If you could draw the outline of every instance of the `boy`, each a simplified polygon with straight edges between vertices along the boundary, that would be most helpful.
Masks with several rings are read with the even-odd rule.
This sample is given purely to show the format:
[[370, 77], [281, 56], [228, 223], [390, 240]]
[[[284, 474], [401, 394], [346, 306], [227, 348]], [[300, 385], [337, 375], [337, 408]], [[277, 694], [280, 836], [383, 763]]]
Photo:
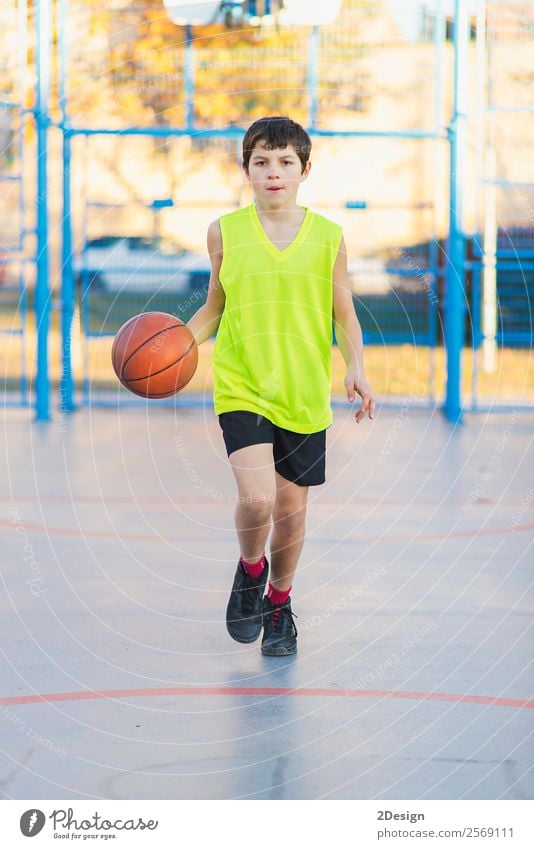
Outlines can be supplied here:
[[[297, 647], [290, 593], [304, 538], [308, 487], [325, 483], [326, 429], [333, 423], [330, 404], [332, 324], [334, 318], [336, 338], [347, 367], [345, 385], [349, 401], [358, 393], [363, 400], [355, 421], [374, 417], [375, 403], [364, 375], [362, 334], [353, 304], [341, 226], [295, 203], [298, 187], [309, 176], [311, 141], [303, 127], [286, 117], [276, 116], [255, 120], [243, 139], [243, 169], [255, 195], [255, 203], [225, 215], [209, 226], [207, 240], [212, 268], [206, 304], [187, 323], [199, 345], [218, 329], [213, 355], [214, 405], [239, 493], [235, 514], [240, 556], [226, 612], [227, 629], [234, 639], [245, 644], [257, 640], [263, 627], [262, 654], [280, 656], [293, 654]], [[270, 580], [264, 597], [270, 567], [264, 547], [272, 523]]]

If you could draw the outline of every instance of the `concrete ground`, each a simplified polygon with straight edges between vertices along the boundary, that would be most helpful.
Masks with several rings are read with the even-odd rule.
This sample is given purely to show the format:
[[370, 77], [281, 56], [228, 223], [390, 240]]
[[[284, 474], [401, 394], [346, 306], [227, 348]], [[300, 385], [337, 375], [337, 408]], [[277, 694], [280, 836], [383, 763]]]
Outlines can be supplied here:
[[338, 408], [328, 433], [327, 484], [310, 489], [306, 539], [292, 597], [299, 631], [298, 655], [287, 659], [263, 658], [258, 643], [246, 646], [233, 642], [225, 632], [224, 611], [239, 552], [234, 527], [235, 486], [213, 409], [90, 409], [37, 424], [28, 410], [5, 410], [0, 500], [3, 588], [1, 599], [0, 783], [5, 799], [533, 799], [532, 569], [534, 536], [532, 454], [534, 412], [467, 415], [461, 427], [446, 422], [439, 411], [418, 408], [408, 401], [399, 408], [378, 408], [376, 420], [356, 424], [349, 408]]

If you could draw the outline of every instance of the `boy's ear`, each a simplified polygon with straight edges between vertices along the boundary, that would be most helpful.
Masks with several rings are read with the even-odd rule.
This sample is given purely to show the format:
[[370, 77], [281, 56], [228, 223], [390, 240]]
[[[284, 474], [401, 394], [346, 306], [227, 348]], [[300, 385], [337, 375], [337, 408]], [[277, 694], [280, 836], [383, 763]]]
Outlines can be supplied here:
[[308, 160], [305, 167], [303, 172], [302, 173], [302, 179], [306, 179], [310, 172], [312, 165], [312, 164], [311, 160]]

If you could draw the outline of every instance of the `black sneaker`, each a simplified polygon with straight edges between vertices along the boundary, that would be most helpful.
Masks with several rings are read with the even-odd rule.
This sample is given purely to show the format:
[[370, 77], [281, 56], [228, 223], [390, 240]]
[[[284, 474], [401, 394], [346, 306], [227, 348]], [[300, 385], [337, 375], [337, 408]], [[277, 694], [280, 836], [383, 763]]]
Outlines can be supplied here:
[[263, 573], [257, 578], [250, 577], [239, 560], [226, 612], [226, 624], [228, 632], [233, 639], [239, 642], [246, 643], [254, 642], [259, 636], [262, 628], [262, 599], [268, 575], [269, 565], [266, 556]]
[[293, 620], [295, 615], [292, 611], [290, 597], [281, 605], [272, 605], [269, 599], [266, 595], [263, 600], [263, 614], [264, 634], [261, 647], [262, 654], [272, 656], [283, 656], [293, 654], [297, 651], [297, 630]]

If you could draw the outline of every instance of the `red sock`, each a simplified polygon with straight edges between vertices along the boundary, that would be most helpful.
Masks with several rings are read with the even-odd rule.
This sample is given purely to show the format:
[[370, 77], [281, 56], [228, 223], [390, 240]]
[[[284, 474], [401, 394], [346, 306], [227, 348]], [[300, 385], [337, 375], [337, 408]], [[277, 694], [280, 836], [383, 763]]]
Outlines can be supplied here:
[[244, 560], [242, 555], [240, 559], [244, 569], [250, 577], [254, 578], [258, 578], [262, 573], [264, 569], [265, 565], [265, 551], [261, 556], [260, 560], [255, 563], [250, 563]]
[[288, 590], [280, 591], [272, 586], [271, 582], [269, 582], [267, 595], [272, 605], [283, 605], [290, 595], [291, 589], [291, 586]]

